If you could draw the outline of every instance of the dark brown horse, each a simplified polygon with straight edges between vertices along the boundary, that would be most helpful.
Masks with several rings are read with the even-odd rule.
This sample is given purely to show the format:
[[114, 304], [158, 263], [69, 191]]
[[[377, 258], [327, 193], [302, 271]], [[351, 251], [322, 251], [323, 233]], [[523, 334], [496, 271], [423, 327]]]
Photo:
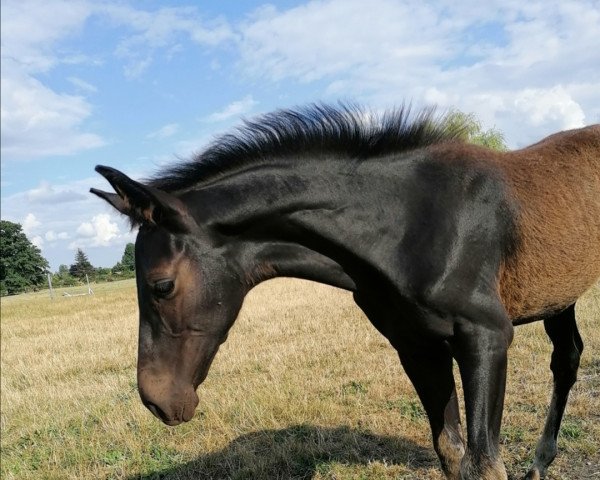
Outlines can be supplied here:
[[[373, 324], [393, 345], [429, 416], [435, 450], [449, 479], [507, 479], [498, 449], [505, 386], [507, 354], [515, 325], [542, 319], [554, 347], [551, 364], [555, 384], [549, 414], [527, 479], [542, 478], [556, 454], [556, 440], [569, 391], [575, 380], [583, 345], [575, 323], [574, 303], [600, 276], [600, 125], [559, 133], [523, 150], [501, 153], [460, 142], [448, 122], [424, 112], [411, 120], [402, 109], [377, 119], [353, 108], [317, 106], [295, 111], [280, 111], [263, 117], [220, 139], [190, 162], [171, 167], [147, 183], [138, 183], [113, 168], [96, 167], [117, 193], [92, 190], [139, 226], [136, 248], [136, 272], [140, 315], [138, 385], [143, 403], [168, 426], [191, 420], [198, 402], [196, 392], [237, 315], [246, 293], [259, 282], [278, 276], [300, 277], [348, 289]], [[467, 425], [466, 444], [462, 435], [452, 367], [453, 358], [457, 360], [464, 389]]]

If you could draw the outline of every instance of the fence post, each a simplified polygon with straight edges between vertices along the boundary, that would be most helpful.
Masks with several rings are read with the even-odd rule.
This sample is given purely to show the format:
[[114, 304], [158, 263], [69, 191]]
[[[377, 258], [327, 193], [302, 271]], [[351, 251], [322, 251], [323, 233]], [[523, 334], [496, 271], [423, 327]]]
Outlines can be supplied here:
[[88, 274], [86, 272], [86, 278], [88, 289], [88, 295], [92, 295], [93, 293], [93, 292], [90, 286]]
[[54, 299], [54, 295], [52, 286], [51, 273], [47, 273], [47, 277], [48, 281], [50, 298], [53, 299]]

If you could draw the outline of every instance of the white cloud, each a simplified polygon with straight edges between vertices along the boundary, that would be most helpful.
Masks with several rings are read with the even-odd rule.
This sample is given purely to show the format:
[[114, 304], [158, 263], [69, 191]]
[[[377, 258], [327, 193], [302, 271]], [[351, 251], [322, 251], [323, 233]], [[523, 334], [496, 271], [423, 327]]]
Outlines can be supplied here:
[[93, 217], [91, 223], [89, 222], [82, 223], [77, 230], [78, 233], [85, 237], [92, 237], [92, 246], [106, 246], [110, 245], [112, 240], [119, 237], [120, 233], [118, 225], [110, 220], [110, 215], [106, 214], [100, 214]]
[[429, 3], [412, 0], [400, 2], [389, 0], [376, 0], [369, 2], [358, 0], [331, 0], [327, 1], [314, 1], [280, 12], [273, 7], [262, 8], [241, 28], [242, 38], [241, 42], [242, 66], [247, 73], [277, 81], [287, 78], [299, 79], [306, 82], [335, 75], [352, 73], [356, 69], [359, 76], [367, 75], [366, 70], [383, 66], [388, 71], [392, 68], [405, 67], [404, 76], [410, 75], [413, 68], [447, 56], [456, 40], [447, 34], [451, 32], [451, 26], [440, 22], [439, 15]]
[[138, 77], [150, 66], [157, 51], [161, 49], [170, 57], [180, 50], [179, 44], [182, 34], [196, 44], [213, 46], [233, 38], [232, 30], [224, 20], [204, 21], [195, 7], [163, 8], [150, 12], [115, 3], [56, 0], [8, 0], [2, 3], [2, 56], [1, 87], [2, 91], [1, 126], [2, 161], [72, 154], [104, 145], [106, 141], [99, 135], [90, 131], [84, 124], [93, 114], [92, 106], [83, 95], [95, 93], [97, 87], [77, 77], [69, 77], [68, 81], [75, 86], [82, 95], [72, 95], [58, 92], [44, 83], [40, 75], [61, 64], [85, 63], [98, 64], [99, 60], [76, 51], [61, 55], [57, 45], [72, 35], [82, 31], [88, 19], [95, 16], [107, 19], [115, 26], [124, 27], [133, 34], [123, 36], [115, 54], [125, 61], [124, 73], [127, 78]]
[[473, 0], [454, 2], [442, 0], [428, 2], [381, 0], [314, 0], [286, 10], [279, 10], [272, 6], [260, 9], [240, 27], [240, 68], [247, 77], [277, 84], [290, 83], [327, 82], [324, 93], [331, 98], [356, 98], [377, 107], [392, 106], [407, 100], [419, 105], [435, 102], [444, 108], [455, 107], [476, 113], [484, 122], [505, 132], [509, 142], [514, 146], [535, 141], [556, 130], [598, 121], [600, 114], [600, 51], [597, 40], [600, 11], [591, 0], [508, 2], [496, 0], [482, 4]]
[[59, 240], [65, 240], [69, 238], [71, 236], [66, 232], [61, 232], [57, 233], [53, 230], [50, 230], [46, 232], [44, 236], [44, 240], [50, 242], [55, 242]]
[[[2, 95], [1, 118], [1, 127], [2, 159], [14, 159], [63, 154], [72, 154], [82, 150], [99, 147], [105, 143], [97, 134], [80, 132], [81, 123], [91, 115], [91, 107], [83, 97], [64, 94], [58, 94], [33, 77], [9, 68], [12, 61], [4, 61], [3, 66], [1, 83]], [[4, 68], [8, 64], [8, 69]]]
[[162, 139], [169, 137], [175, 134], [178, 130], [179, 126], [175, 123], [165, 125], [156, 131], [155, 131], [147, 135], [147, 138], [151, 139], [155, 138]]
[[258, 102], [254, 99], [252, 95], [248, 95], [240, 100], [232, 102], [221, 110], [213, 113], [206, 118], [206, 121], [211, 122], [219, 122], [227, 120], [234, 117], [238, 117], [251, 111], [253, 107], [257, 105]]
[[105, 247], [122, 244], [125, 239], [130, 239], [132, 234], [122, 233], [117, 223], [112, 221], [109, 214], [104, 213], [96, 215], [88, 222], [83, 222], [77, 227], [76, 232], [79, 237], [69, 244], [70, 249], [80, 248], [85, 246], [94, 247]]
[[25, 234], [29, 235], [35, 231], [41, 224], [41, 223], [33, 213], [28, 213], [24, 219], [22, 223], [22, 228]]
[[187, 36], [192, 42], [206, 46], [214, 46], [234, 39], [234, 34], [229, 24], [222, 19], [207, 21], [203, 19], [195, 7], [169, 7], [161, 8], [153, 12], [138, 10], [122, 4], [106, 4], [99, 8], [100, 12], [110, 17], [113, 22], [127, 27], [135, 32], [122, 40], [114, 53], [127, 62], [124, 68], [124, 75], [131, 80], [143, 74], [153, 61], [153, 53], [161, 49], [170, 57], [180, 50], [179, 42], [182, 35]]
[[39, 236], [35, 236], [31, 239], [31, 243], [41, 249], [44, 245], [44, 240], [41, 236], [37, 235]]
[[35, 76], [45, 72], [62, 63], [79, 63], [91, 61], [84, 55], [72, 54], [60, 56], [55, 46], [62, 39], [80, 30], [92, 12], [91, 4], [84, 1], [70, 1], [10, 0], [2, 3], [1, 27], [2, 31], [2, 56], [1, 87], [2, 91], [1, 126], [2, 161], [62, 154], [72, 154], [82, 150], [98, 147], [104, 143], [99, 135], [82, 131], [82, 124], [91, 114], [91, 106], [83, 97], [59, 93], [46, 86]]
[[81, 224], [80, 225], [76, 231], [78, 235], [89, 238], [95, 236], [96, 232], [95, 228], [94, 227], [90, 222], [85, 222]]
[[77, 77], [70, 77], [66, 79], [76, 87], [80, 90], [87, 93], [93, 93], [97, 92], [97, 88], [93, 85]]
[[54, 204], [70, 202], [77, 200], [81, 200], [87, 197], [83, 194], [61, 186], [59, 187], [53, 185], [46, 181], [42, 181], [38, 187], [25, 192], [26, 196], [30, 203], [45, 204]]
[[514, 101], [514, 105], [518, 111], [522, 112], [529, 118], [531, 123], [536, 126], [549, 122], [558, 123], [560, 129], [568, 129], [581, 127], [585, 125], [585, 115], [580, 105], [574, 101], [568, 92], [562, 86], [558, 86], [548, 89], [526, 89], [518, 93]]
[[[64, 60], [57, 55], [54, 49], [56, 42], [67, 36], [80, 30], [83, 26], [85, 21], [92, 14], [92, 4], [86, 1], [72, 0], [7, 0], [2, 2], [1, 28], [2, 32], [2, 50], [3, 62], [8, 58], [18, 62], [20, 71], [29, 73], [46, 71]], [[66, 59], [72, 61], [75, 57], [70, 57]]]
[[[121, 250], [127, 242], [135, 241], [135, 232], [131, 232], [127, 220], [116, 214], [112, 208], [89, 192], [90, 187], [106, 189], [106, 181], [99, 175], [64, 184], [43, 184], [35, 189], [10, 195], [2, 198], [2, 218], [24, 224], [27, 219], [26, 227], [30, 230], [29, 237], [40, 236], [44, 242], [42, 250], [44, 255], [51, 263], [54, 270], [61, 263], [71, 264], [73, 259], [69, 246], [74, 242], [93, 257], [100, 258], [98, 265], [113, 265]], [[83, 237], [77, 233], [77, 228], [88, 222], [95, 230], [93, 236]], [[109, 249], [102, 246], [115, 230], [113, 226], [102, 227], [103, 220], [109, 224], [116, 224], [118, 236], [109, 239]], [[69, 192], [70, 202], [57, 204], [54, 200], [60, 201], [62, 192]], [[47, 201], [42, 200], [47, 192], [53, 192]], [[97, 215], [102, 215], [100, 222], [93, 220]], [[35, 193], [42, 194], [39, 198]]]

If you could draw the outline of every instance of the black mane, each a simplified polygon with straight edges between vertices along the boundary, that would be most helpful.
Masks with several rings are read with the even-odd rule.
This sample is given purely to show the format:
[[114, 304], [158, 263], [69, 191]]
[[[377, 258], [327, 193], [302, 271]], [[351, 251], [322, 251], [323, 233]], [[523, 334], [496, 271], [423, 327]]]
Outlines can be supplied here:
[[164, 169], [147, 182], [151, 186], [170, 192], [184, 190], [234, 168], [270, 158], [295, 158], [309, 154], [320, 154], [334, 153], [354, 159], [364, 159], [426, 146], [448, 140], [461, 139], [463, 132], [461, 128], [447, 121], [447, 117], [435, 118], [434, 108], [426, 109], [412, 116], [409, 107], [403, 107], [378, 115], [353, 105], [341, 105], [337, 107], [321, 104], [314, 104], [303, 108], [280, 110], [249, 120], [232, 132], [216, 138], [209, 147], [186, 162]]

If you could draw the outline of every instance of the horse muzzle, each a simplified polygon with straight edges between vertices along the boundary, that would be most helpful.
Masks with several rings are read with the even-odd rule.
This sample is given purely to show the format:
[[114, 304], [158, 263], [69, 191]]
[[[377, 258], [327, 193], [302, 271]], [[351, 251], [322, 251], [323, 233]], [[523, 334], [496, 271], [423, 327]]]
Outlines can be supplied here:
[[190, 421], [193, 417], [199, 400], [193, 385], [179, 385], [168, 379], [162, 378], [151, 378], [142, 374], [138, 379], [138, 388], [141, 399], [144, 405], [158, 418], [164, 423], [169, 426], [175, 426]]

